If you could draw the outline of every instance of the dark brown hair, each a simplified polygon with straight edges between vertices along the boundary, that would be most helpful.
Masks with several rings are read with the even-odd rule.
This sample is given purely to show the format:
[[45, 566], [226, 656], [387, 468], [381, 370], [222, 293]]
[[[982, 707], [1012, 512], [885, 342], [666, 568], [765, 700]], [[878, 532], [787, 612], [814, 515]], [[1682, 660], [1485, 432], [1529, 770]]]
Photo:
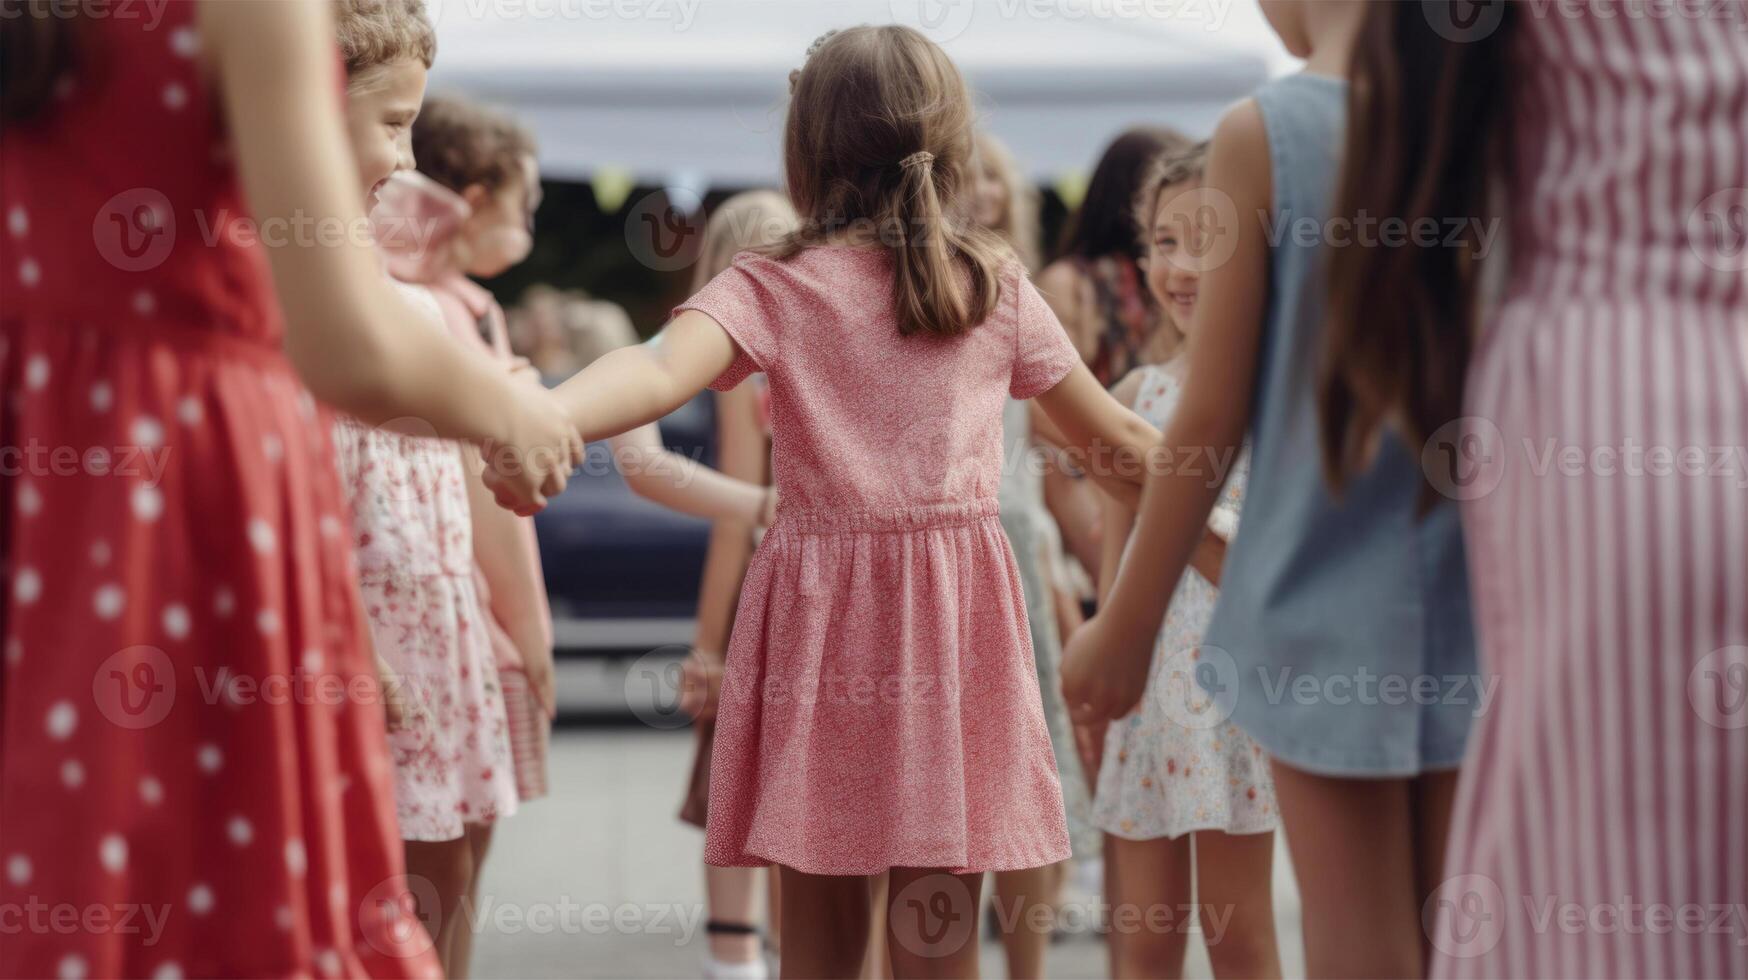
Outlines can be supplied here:
[[436, 37], [425, 10], [425, 0], [336, 0], [334, 7], [337, 35], [348, 77], [355, 79], [361, 73], [410, 57], [420, 60], [427, 69], [433, 65], [436, 53]]
[[1134, 218], [1134, 206], [1137, 193], [1149, 165], [1162, 154], [1188, 149], [1194, 142], [1182, 133], [1164, 127], [1136, 127], [1121, 134], [1104, 151], [1089, 182], [1085, 198], [1064, 227], [1057, 251], [1057, 258], [1073, 256], [1090, 259], [1113, 255], [1126, 256], [1131, 262], [1138, 261], [1141, 255]]
[[[1515, 16], [1508, 3], [1503, 22], [1486, 38], [1455, 42], [1436, 33], [1420, 3], [1380, 3], [1370, 6], [1356, 44], [1351, 72], [1344, 164], [1335, 215], [1402, 219], [1408, 222], [1487, 216], [1490, 177], [1503, 171], [1510, 157], [1506, 136], [1507, 48]], [[1466, 221], [1458, 245], [1352, 245], [1336, 250], [1331, 264], [1327, 319], [1318, 388], [1321, 447], [1326, 476], [1335, 490], [1366, 466], [1379, 429], [1394, 423], [1410, 446], [1419, 446], [1436, 429], [1461, 415], [1464, 380], [1479, 303], [1479, 228]]]
[[412, 148], [418, 171], [459, 194], [474, 184], [494, 193], [523, 175], [521, 159], [536, 154], [536, 143], [530, 132], [509, 115], [458, 96], [442, 95], [427, 98], [411, 132]]
[[77, 21], [50, 7], [54, 0], [0, 0], [0, 122], [16, 122], [31, 118], [48, 102], [56, 83], [76, 64], [79, 28]]
[[824, 37], [795, 76], [783, 143], [787, 189], [802, 221], [801, 229], [765, 251], [781, 259], [842, 232], [871, 232], [891, 251], [894, 267], [893, 300], [901, 334], [957, 336], [987, 319], [1000, 299], [999, 266], [1011, 253], [996, 235], [975, 225], [964, 212], [973, 154], [973, 113], [969, 93], [960, 74], [942, 50], [914, 29], [892, 25], [856, 27]]

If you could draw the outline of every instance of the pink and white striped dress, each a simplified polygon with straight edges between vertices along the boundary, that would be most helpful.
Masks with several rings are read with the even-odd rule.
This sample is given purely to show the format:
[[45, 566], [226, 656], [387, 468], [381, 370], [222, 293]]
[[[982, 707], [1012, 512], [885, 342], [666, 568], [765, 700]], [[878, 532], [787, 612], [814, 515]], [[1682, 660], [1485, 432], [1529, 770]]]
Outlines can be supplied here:
[[1485, 670], [1500, 675], [1499, 698], [1474, 728], [1456, 802], [1445, 885], [1425, 907], [1440, 976], [1748, 976], [1748, 714], [1748, 360], [1748, 4], [1529, 4], [1518, 9], [1517, 168], [1509, 209], [1513, 232], [1511, 278], [1469, 374], [1467, 442], [1489, 466], [1463, 514]]

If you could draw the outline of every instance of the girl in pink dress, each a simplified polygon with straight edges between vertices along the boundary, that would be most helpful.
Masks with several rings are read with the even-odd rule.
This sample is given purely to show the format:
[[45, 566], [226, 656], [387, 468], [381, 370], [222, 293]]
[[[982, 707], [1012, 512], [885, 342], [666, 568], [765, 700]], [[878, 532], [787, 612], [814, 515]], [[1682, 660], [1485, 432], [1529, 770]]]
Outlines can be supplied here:
[[[312, 248], [276, 236], [303, 221], [345, 232], [363, 227], [363, 206], [345, 150], [330, 5], [316, 0], [267, 3], [172, 3], [146, 16], [0, 17], [0, 391], [0, 454], [9, 465], [0, 483], [0, 647], [0, 910], [43, 909], [55, 919], [11, 920], [0, 941], [0, 976], [432, 976], [439, 968], [426, 935], [402, 903], [408, 891], [392, 811], [388, 753], [323, 402], [375, 419], [420, 414], [444, 435], [562, 448], [575, 437], [546, 397], [413, 334], [409, 310], [348, 233]], [[525, 501], [562, 488], [537, 473], [516, 475]], [[67, 447], [83, 462], [70, 468], [48, 453], [31, 462], [32, 447]], [[55, 927], [75, 910], [79, 928]]]
[[684, 305], [656, 341], [608, 354], [558, 390], [588, 433], [598, 437], [659, 417], [708, 386], [726, 391], [760, 370], [769, 377], [777, 515], [746, 574], [727, 661], [711, 773], [706, 860], [722, 866], [782, 865], [783, 969], [801, 976], [854, 975], [868, 942], [869, 876], [890, 870], [889, 946], [896, 975], [977, 974], [976, 907], [983, 871], [1046, 866], [1069, 856], [1062, 798], [1042, 709], [1018, 573], [999, 520], [1002, 414], [1007, 397], [1037, 398], [1075, 446], [1107, 450], [1088, 461], [1092, 476], [1132, 500], [1156, 431], [1110, 397], [1081, 362], [1061, 326], [1000, 240], [965, 221], [973, 142], [971, 101], [956, 69], [939, 48], [908, 27], [858, 27], [822, 38], [795, 76], [785, 135], [786, 179], [803, 226], [767, 252], [743, 255]]

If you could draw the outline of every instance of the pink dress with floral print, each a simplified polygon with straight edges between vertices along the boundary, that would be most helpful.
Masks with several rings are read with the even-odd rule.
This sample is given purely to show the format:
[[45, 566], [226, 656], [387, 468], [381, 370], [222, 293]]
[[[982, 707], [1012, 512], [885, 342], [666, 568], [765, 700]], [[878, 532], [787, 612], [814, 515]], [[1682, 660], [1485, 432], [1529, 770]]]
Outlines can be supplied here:
[[[411, 419], [372, 428], [350, 418], [341, 418], [334, 430], [342, 480], [350, 503], [361, 590], [377, 653], [403, 684], [408, 711], [402, 728], [390, 734], [401, 836], [406, 840], [439, 841], [462, 837], [464, 824], [489, 822], [515, 812], [517, 800], [505, 708], [489, 634], [475, 584], [471, 520], [459, 445], [429, 435], [430, 427]], [[426, 289], [402, 285], [402, 289], [430, 312], [433, 331], [442, 331], [440, 310]]]

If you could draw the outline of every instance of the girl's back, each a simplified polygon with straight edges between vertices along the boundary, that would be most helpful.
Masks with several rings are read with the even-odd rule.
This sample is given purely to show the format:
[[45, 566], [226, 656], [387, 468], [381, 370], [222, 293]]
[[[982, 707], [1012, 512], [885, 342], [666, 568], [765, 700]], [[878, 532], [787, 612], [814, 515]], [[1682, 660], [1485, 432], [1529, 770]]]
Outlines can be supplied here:
[[892, 259], [885, 249], [820, 245], [784, 261], [747, 254], [681, 308], [705, 311], [733, 336], [743, 353], [714, 387], [729, 390], [754, 371], [764, 371], [770, 382], [774, 474], [785, 518], [820, 524], [878, 523], [896, 528], [925, 527], [954, 514], [995, 514], [1002, 467], [1001, 416], [1007, 397], [1028, 398], [1051, 386], [1074, 365], [1075, 353], [1057, 322], [1015, 262], [1003, 271], [1001, 299], [989, 320], [957, 337], [901, 336], [892, 300]]

